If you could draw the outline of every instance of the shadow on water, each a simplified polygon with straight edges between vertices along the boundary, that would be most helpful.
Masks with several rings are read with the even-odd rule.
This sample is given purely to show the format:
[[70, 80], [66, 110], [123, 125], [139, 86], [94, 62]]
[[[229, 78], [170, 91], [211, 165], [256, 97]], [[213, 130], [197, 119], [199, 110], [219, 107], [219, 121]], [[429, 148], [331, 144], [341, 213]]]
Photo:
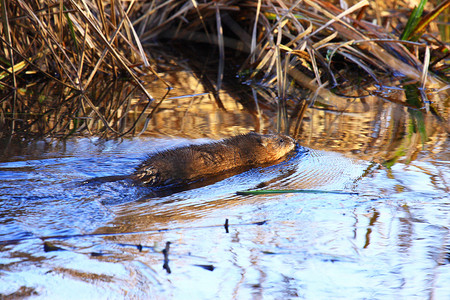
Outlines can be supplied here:
[[[284, 162], [271, 166], [257, 168], [171, 194], [154, 196], [149, 190], [126, 180], [81, 184], [93, 178], [129, 175], [149, 153], [168, 148], [206, 142], [256, 129], [254, 116], [242, 110], [242, 106], [226, 95], [221, 98], [227, 111], [217, 109], [214, 99], [205, 95], [167, 99], [150, 121], [136, 124], [137, 132], [146, 127], [152, 132], [139, 137], [110, 140], [91, 138], [46, 139], [10, 142], [1, 146], [0, 169], [0, 296], [6, 298], [37, 296], [43, 298], [145, 298], [157, 295], [161, 298], [315, 298], [425, 298], [446, 299], [450, 294], [448, 286], [450, 259], [449, 225], [450, 205], [450, 137], [440, 117], [448, 118], [448, 100], [434, 113], [401, 105], [394, 101], [406, 96], [401, 88], [375, 92], [362, 100], [349, 99], [344, 105], [341, 98], [326, 109], [316, 107], [307, 112], [296, 136], [303, 148]], [[245, 196], [235, 193], [253, 188], [272, 189], [309, 189], [351, 191], [359, 194], [268, 194]], [[260, 119], [259, 126], [273, 132], [275, 125], [272, 118]], [[204, 89], [178, 91], [182, 95], [195, 95]]]

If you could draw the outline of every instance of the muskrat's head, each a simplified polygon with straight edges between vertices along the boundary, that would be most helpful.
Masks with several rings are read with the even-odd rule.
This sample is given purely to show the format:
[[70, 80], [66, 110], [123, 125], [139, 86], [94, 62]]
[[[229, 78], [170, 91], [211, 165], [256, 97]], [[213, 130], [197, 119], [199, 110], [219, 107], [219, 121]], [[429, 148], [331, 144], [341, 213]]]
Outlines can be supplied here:
[[265, 135], [261, 135], [261, 143], [264, 147], [267, 154], [267, 161], [276, 161], [286, 156], [290, 152], [294, 150], [296, 146], [296, 143], [294, 139], [288, 136], [281, 134], [267, 134]]
[[243, 147], [246, 143], [249, 147], [251, 143], [256, 143], [251, 147], [259, 163], [268, 163], [277, 161], [286, 156], [290, 152], [295, 149], [296, 145], [295, 140], [287, 135], [281, 134], [262, 134], [251, 132], [242, 137]]

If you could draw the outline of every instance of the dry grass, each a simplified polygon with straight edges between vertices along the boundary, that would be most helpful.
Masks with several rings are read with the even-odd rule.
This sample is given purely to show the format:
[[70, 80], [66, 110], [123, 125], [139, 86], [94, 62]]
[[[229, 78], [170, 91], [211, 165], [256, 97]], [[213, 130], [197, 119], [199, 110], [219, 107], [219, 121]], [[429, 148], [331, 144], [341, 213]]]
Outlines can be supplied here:
[[[419, 16], [415, 24], [406, 23], [412, 10], [408, 4], [400, 1], [396, 10], [382, 6], [385, 2], [363, 0], [343, 8], [326, 1], [316, 0], [282, 1], [204, 1], [190, 0], [182, 1], [168, 0], [139, 1], [65, 0], [0, 0], [1, 8], [0, 38], [3, 45], [0, 55], [0, 124], [4, 135], [16, 132], [36, 132], [35, 124], [49, 120], [48, 114], [53, 114], [52, 125], [38, 133], [48, 135], [67, 127], [68, 132], [90, 132], [92, 128], [101, 128], [115, 135], [124, 134], [122, 120], [130, 110], [129, 100], [119, 99], [114, 104], [92, 98], [91, 90], [98, 84], [97, 80], [128, 78], [145, 96], [148, 104], [142, 112], [142, 117], [153, 115], [147, 111], [154, 100], [142, 83], [143, 76], [151, 75], [164, 82], [157, 73], [158, 66], [151, 58], [151, 42], [165, 39], [216, 44], [219, 49], [219, 60], [215, 85], [217, 92], [222, 87], [226, 48], [248, 53], [247, 61], [242, 62], [241, 75], [267, 90], [267, 98], [277, 99], [279, 124], [288, 123], [285, 111], [286, 101], [295, 89], [307, 89], [312, 92], [308, 99], [298, 100], [296, 109], [300, 118], [307, 107], [318, 101], [325, 105], [330, 98], [340, 98], [335, 92], [353, 84], [356, 77], [370, 77], [381, 86], [387, 76], [402, 74], [404, 79], [421, 86], [425, 96], [429, 91], [448, 88], [449, 72], [449, 43], [445, 40], [448, 29], [441, 30], [436, 22], [438, 15], [449, 10], [450, 0], [442, 1], [440, 5], [425, 5], [424, 17]], [[43, 108], [39, 103], [29, 103], [21, 98], [20, 90], [39, 81], [48, 78], [63, 91], [64, 98]], [[20, 116], [35, 115], [31, 120]], [[64, 109], [57, 106], [64, 102]], [[440, 22], [445, 24], [445, 15]]]

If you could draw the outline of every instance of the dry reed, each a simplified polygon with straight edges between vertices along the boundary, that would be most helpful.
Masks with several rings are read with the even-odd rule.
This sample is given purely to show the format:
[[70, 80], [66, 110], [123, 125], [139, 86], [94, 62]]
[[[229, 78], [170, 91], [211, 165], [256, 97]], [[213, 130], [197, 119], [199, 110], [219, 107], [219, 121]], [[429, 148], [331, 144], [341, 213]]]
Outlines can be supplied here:
[[[128, 78], [145, 97], [145, 107], [141, 114], [142, 118], [153, 114], [143, 114], [153, 105], [154, 99], [143, 86], [143, 76], [151, 75], [164, 82], [155, 70], [158, 68], [144, 49], [145, 44], [164, 39], [216, 44], [219, 49], [219, 62], [215, 87], [218, 92], [221, 88], [224, 73], [225, 49], [247, 52], [248, 59], [242, 63], [241, 75], [260, 86], [270, 90], [268, 98], [277, 98], [279, 124], [288, 122], [285, 114], [286, 100], [296, 87], [312, 91], [307, 103], [310, 107], [316, 101], [326, 104], [329, 100], [342, 98], [336, 91], [354, 81], [354, 74], [366, 74], [381, 86], [385, 77], [400, 74], [411, 82], [421, 84], [422, 90], [445, 89], [449, 79], [449, 45], [441, 37], [437, 26], [433, 21], [450, 6], [450, 0], [442, 1], [440, 5], [430, 6], [423, 18], [413, 24], [406, 24], [411, 10], [397, 10], [395, 14], [386, 14], [389, 8], [380, 7], [379, 2], [363, 0], [344, 8], [323, 0], [273, 1], [231, 1], [164, 0], [142, 1], [64, 0], [0, 0], [1, 6], [0, 40], [3, 46], [0, 55], [0, 133], [7, 136], [18, 131], [50, 135], [65, 128], [69, 133], [92, 132], [92, 128], [100, 128], [115, 135], [121, 135], [134, 129], [123, 125], [126, 116], [131, 110], [130, 100], [118, 99], [116, 103], [92, 98], [90, 90], [99, 84], [97, 80]], [[51, 103], [40, 102], [32, 103], [22, 99], [20, 91], [33, 84], [41, 84], [42, 77], [49, 79], [62, 91], [62, 98]], [[297, 111], [303, 114], [307, 104], [298, 102]], [[36, 128], [37, 123], [41, 124], [45, 130]]]

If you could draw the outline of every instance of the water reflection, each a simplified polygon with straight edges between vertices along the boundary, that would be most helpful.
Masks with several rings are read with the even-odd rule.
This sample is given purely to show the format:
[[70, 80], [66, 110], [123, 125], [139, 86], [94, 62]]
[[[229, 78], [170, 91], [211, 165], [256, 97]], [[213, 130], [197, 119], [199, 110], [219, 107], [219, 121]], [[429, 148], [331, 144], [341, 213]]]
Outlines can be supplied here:
[[[159, 295], [163, 298], [315, 298], [425, 298], [446, 299], [450, 294], [448, 286], [449, 271], [450, 177], [450, 140], [444, 125], [435, 116], [425, 113], [423, 121], [427, 139], [423, 139], [423, 130], [414, 130], [411, 113], [401, 105], [369, 97], [362, 101], [348, 101], [345, 112], [316, 109], [308, 111], [297, 137], [302, 145], [309, 148], [277, 166], [254, 169], [205, 186], [158, 198], [146, 198], [146, 190], [119, 181], [83, 186], [82, 181], [95, 177], [130, 174], [147, 153], [171, 147], [203, 142], [256, 128], [253, 115], [235, 109], [237, 104], [223, 100], [228, 110], [208, 115], [215, 99], [201, 98], [203, 109], [189, 105], [205, 95], [191, 98], [173, 98], [164, 104], [149, 124], [151, 132], [146, 137], [111, 140], [80, 138], [3, 143], [0, 161], [0, 241], [17, 240], [0, 244], [0, 296], [15, 298], [35, 295], [42, 298], [146, 298]], [[245, 196], [236, 195], [236, 191], [262, 186], [266, 188], [342, 190], [357, 191], [360, 195], [316, 194], [288, 194]], [[65, 251], [45, 251], [43, 237], [55, 235], [73, 236], [44, 240]], [[170, 275], [163, 267], [165, 242], [171, 242], [169, 257]], [[273, 119], [264, 119], [261, 126], [273, 131]], [[229, 219], [229, 234], [222, 226]], [[438, 113], [449, 116], [446, 107]], [[202, 93], [196, 89], [188, 93]]]

